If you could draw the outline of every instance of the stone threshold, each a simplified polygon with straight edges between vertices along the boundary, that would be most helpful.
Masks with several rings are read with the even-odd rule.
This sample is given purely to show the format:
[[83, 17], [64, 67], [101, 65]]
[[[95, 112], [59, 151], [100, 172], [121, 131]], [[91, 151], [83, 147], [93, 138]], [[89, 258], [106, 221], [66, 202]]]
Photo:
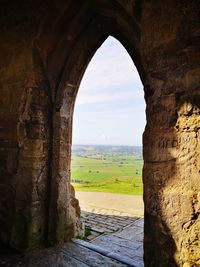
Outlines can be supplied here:
[[111, 259], [117, 260], [119, 262], [123, 264], [125, 264], [132, 267], [141, 267], [136, 261], [127, 257], [119, 255], [119, 254], [112, 252], [109, 251], [101, 247], [97, 246], [93, 244], [82, 240], [76, 239], [75, 238], [72, 242], [96, 252]]

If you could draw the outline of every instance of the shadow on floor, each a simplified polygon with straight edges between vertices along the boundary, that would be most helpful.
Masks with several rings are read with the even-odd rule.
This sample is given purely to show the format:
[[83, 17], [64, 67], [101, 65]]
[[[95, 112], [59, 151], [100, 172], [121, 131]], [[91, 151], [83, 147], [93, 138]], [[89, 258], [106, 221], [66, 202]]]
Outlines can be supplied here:
[[143, 267], [143, 218], [135, 218], [112, 215], [105, 215], [83, 212], [82, 217], [86, 224], [96, 224], [95, 226], [103, 231], [96, 237], [87, 242], [75, 239], [71, 242], [69, 242], [62, 246], [37, 250], [23, 255], [14, 254], [0, 253], [0, 266], [3, 267], [79, 267], [86, 267], [90, 266], [95, 267], [103, 266], [112, 267], [119, 267], [128, 266]]

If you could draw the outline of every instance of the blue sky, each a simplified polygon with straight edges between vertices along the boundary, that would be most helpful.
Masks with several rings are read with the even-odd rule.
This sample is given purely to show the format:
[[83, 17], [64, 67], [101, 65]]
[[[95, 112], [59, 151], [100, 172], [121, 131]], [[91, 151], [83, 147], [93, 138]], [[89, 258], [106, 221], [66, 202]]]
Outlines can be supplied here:
[[97, 51], [88, 66], [82, 80], [76, 100], [73, 121], [73, 144], [95, 144], [118, 145], [142, 145], [142, 134], [146, 123], [145, 114], [145, 107], [143, 87], [136, 69], [128, 53], [118, 40], [112, 37], [108, 38]]

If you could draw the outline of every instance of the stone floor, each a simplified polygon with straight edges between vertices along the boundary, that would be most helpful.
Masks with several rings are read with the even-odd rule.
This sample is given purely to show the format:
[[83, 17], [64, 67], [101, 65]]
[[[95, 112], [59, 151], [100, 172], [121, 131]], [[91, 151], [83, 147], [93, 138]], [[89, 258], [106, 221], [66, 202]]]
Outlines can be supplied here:
[[[103, 255], [116, 259], [128, 266], [136, 266], [140, 267], [144, 266], [143, 259], [143, 225], [144, 221], [143, 218], [135, 218], [115, 216], [111, 216], [91, 214], [87, 214], [87, 218], [86, 225], [90, 225], [91, 229], [91, 235], [88, 236], [88, 242], [77, 240], [75, 242], [83, 246], [93, 250], [100, 253], [103, 251]], [[93, 229], [93, 224], [91, 224], [96, 217], [95, 223]], [[109, 227], [114, 225], [116, 227]], [[98, 230], [100, 232], [95, 232]], [[103, 220], [105, 223], [104, 225]]]
[[81, 214], [81, 219], [86, 228], [91, 229], [91, 234], [87, 236], [87, 240], [89, 241], [95, 238], [100, 235], [105, 234], [113, 233], [121, 230], [125, 227], [134, 223], [138, 218], [139, 217], [131, 217], [127, 216], [113, 215], [101, 214], [101, 211], [97, 211], [97, 213], [94, 213], [86, 211], [82, 211]]
[[79, 239], [75, 239], [61, 247], [45, 249], [36, 251], [23, 255], [12, 254], [8, 255], [0, 253], [0, 267], [77, 267], [84, 267], [88, 266], [95, 267], [101, 266], [106, 267], [128, 266], [143, 267], [143, 218], [131, 217], [125, 216], [100, 214], [98, 210], [97, 213], [86, 212], [82, 212], [82, 219], [87, 227], [91, 227], [91, 233], [87, 238], [87, 242]]
[[87, 266], [96, 267], [100, 266], [107, 267], [112, 267], [117, 266], [115, 267], [130, 266], [121, 262], [110, 257], [105, 256], [91, 249], [74, 242], [70, 242], [61, 247], [57, 248], [44, 249], [37, 251], [24, 255], [15, 255], [5, 256], [0, 258], [0, 266], [3, 267], [89, 267]]

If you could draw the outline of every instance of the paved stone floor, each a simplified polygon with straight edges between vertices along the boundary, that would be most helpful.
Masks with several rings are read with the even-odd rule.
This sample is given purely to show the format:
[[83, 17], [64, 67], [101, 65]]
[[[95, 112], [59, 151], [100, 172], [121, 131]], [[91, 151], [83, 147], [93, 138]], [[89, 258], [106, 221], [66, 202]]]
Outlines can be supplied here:
[[87, 236], [87, 240], [91, 240], [102, 234], [108, 233], [107, 234], [122, 230], [125, 227], [135, 222], [138, 218], [139, 217], [133, 217], [118, 215], [112, 215], [102, 214], [102, 210], [96, 210], [97, 213], [94, 213], [86, 211], [82, 211], [81, 213], [81, 217], [83, 224], [84, 222], [85, 227], [91, 229], [91, 234]]
[[99, 214], [83, 213], [83, 219], [85, 222], [85, 224], [91, 227], [91, 235], [88, 236], [88, 242], [78, 241], [78, 244], [98, 252], [104, 251], [104, 255], [106, 255], [114, 259], [118, 259], [122, 263], [126, 264], [128, 266], [135, 266], [140, 267], [144, 266], [143, 259], [143, 230], [144, 218], [135, 218], [115, 216], [103, 215]]
[[88, 267], [88, 266], [92, 267], [96, 267], [100, 266], [105, 267], [117, 267], [130, 266], [110, 257], [102, 255], [104, 253], [99, 253], [92, 249], [83, 246], [83, 245], [73, 242], [69, 242], [61, 247], [55, 248], [45, 249], [37, 251], [24, 255], [5, 255], [0, 258], [0, 266], [3, 267]]
[[88, 238], [87, 242], [82, 240], [76, 239], [68, 243], [61, 247], [40, 250], [25, 254], [26, 255], [0, 253], [0, 267], [88, 267], [86, 266], [96, 267], [100, 266], [105, 267], [131, 266], [140, 267], [144, 267], [143, 260], [143, 218], [115, 215], [100, 214], [101, 210], [96, 210], [96, 213], [87, 212], [87, 211], [82, 212], [82, 219], [86, 226], [91, 228], [91, 232]]

